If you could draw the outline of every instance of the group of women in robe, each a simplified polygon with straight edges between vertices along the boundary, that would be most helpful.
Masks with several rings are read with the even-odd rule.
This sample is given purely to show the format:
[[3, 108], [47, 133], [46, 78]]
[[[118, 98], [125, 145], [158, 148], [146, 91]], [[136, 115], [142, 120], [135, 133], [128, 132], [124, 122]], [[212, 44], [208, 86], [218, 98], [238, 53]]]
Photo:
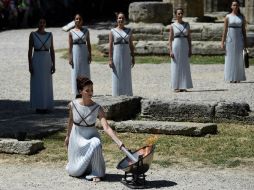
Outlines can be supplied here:
[[[55, 71], [55, 60], [53, 42], [53, 34], [45, 31], [45, 27], [46, 23], [45, 19], [41, 19], [39, 25], [37, 32], [31, 32], [29, 40], [29, 49], [28, 54], [29, 66], [29, 70], [31, 74], [31, 105], [38, 113], [45, 112], [53, 109], [53, 94], [52, 75]], [[109, 66], [112, 71], [112, 96], [126, 95], [131, 96], [133, 95], [131, 70], [135, 63], [132, 29], [125, 27], [125, 15], [121, 12], [116, 14], [117, 26], [109, 31]], [[231, 12], [225, 16], [224, 27], [221, 44], [221, 48], [225, 50], [224, 80], [234, 84], [246, 80], [244, 63], [243, 58], [243, 50], [247, 48], [246, 33], [246, 21], [244, 16], [240, 11], [238, 0], [233, 0], [231, 6]], [[176, 8], [175, 13], [176, 21], [170, 25], [169, 40], [169, 54], [171, 58], [171, 88], [176, 92], [185, 92], [193, 86], [189, 61], [192, 54], [192, 48], [190, 24], [182, 20], [184, 12], [182, 8]], [[81, 96], [76, 87], [76, 80], [78, 76], [82, 76], [91, 78], [90, 69], [90, 64], [92, 60], [92, 54], [91, 49], [90, 36], [88, 28], [83, 26], [83, 19], [81, 15], [77, 14], [74, 19], [75, 23], [75, 27], [69, 31], [69, 63], [71, 67], [71, 80], [72, 92], [76, 98]]]
[[[93, 92], [93, 83], [90, 78], [90, 64], [92, 60], [91, 47], [89, 34], [89, 30], [83, 26], [83, 19], [78, 13], [75, 17], [75, 27], [69, 31], [69, 63], [71, 67], [71, 75], [72, 91], [75, 96], [74, 100], [69, 103], [69, 117], [66, 137], [65, 142], [68, 152], [68, 162], [66, 168], [68, 175], [78, 177], [85, 175], [86, 180], [100, 181], [105, 175], [105, 164], [102, 152], [102, 146], [100, 136], [95, 126], [96, 119], [99, 118], [104, 130], [116, 143], [120, 148], [124, 146], [113, 131], [108, 124], [102, 107], [92, 100]], [[30, 34], [29, 41], [29, 49], [28, 53], [29, 69], [31, 76], [31, 105], [38, 113], [42, 113], [53, 108], [53, 100], [52, 75], [55, 71], [55, 59], [52, 33], [45, 31], [46, 19], [41, 19], [39, 23], [39, 27], [37, 31]], [[134, 50], [132, 30], [124, 26], [125, 17], [123, 13], [117, 13], [117, 26], [109, 31], [109, 66], [112, 70], [112, 95], [116, 96], [124, 95], [133, 96], [132, 85], [131, 69], [135, 64]], [[238, 0], [232, 0], [231, 11], [225, 18], [223, 34], [221, 44], [221, 48], [226, 49], [224, 76], [225, 81], [232, 83], [237, 83], [246, 80], [243, 59], [243, 49], [247, 47], [246, 40], [245, 18], [240, 12]], [[171, 83], [172, 89], [176, 92], [186, 92], [188, 88], [193, 88], [189, 59], [192, 54], [191, 38], [190, 27], [189, 23], [183, 21], [183, 9], [179, 8], [175, 10], [176, 21], [170, 26], [169, 39], [169, 54], [171, 58]]]

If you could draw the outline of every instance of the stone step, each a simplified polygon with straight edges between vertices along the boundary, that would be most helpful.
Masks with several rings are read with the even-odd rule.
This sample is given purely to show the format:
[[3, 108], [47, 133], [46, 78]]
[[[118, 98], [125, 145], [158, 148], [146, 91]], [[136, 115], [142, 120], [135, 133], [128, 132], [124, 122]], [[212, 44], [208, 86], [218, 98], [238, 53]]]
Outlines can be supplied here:
[[15, 139], [2, 139], [4, 138], [0, 139], [0, 153], [20, 154], [31, 155], [36, 153], [43, 149], [44, 149], [44, 145], [42, 141], [38, 140], [31, 140], [19, 141]]
[[[130, 23], [125, 27], [132, 28], [133, 36], [135, 41], [164, 41], [168, 42], [169, 33], [170, 25], [164, 26], [163, 24], [159, 23], [146, 23], [141, 22], [137, 23]], [[222, 23], [204, 23], [190, 22], [191, 31], [191, 35], [192, 41], [201, 41], [205, 42], [210, 41], [216, 41], [221, 42], [221, 39], [223, 31], [224, 24]], [[248, 25], [247, 30], [247, 42], [249, 47], [253, 47], [254, 45], [253, 41], [254, 25]], [[98, 44], [108, 44], [108, 34], [99, 34], [98, 37]]]
[[[168, 41], [138, 41], [134, 43], [135, 49], [135, 54], [140, 55], [168, 55]], [[225, 51], [221, 49], [220, 44], [222, 43], [219, 41], [192, 41], [192, 53], [195, 55], [225, 55]], [[107, 55], [108, 53], [108, 44], [99, 44], [98, 47], [99, 51]], [[250, 57], [254, 57], [254, 47], [248, 48], [249, 50], [249, 55]]]
[[[216, 134], [217, 132], [217, 124], [213, 123], [203, 123], [181, 122], [177, 122], [157, 121], [153, 121], [131, 120], [126, 120], [128, 121], [123, 121], [119, 122], [109, 121], [109, 125], [115, 130], [118, 132], [122, 132], [143, 133], [159, 134], [174, 135], [195, 136], [204, 136], [208, 134]], [[98, 121], [96, 124], [98, 128], [102, 128], [101, 124]]]

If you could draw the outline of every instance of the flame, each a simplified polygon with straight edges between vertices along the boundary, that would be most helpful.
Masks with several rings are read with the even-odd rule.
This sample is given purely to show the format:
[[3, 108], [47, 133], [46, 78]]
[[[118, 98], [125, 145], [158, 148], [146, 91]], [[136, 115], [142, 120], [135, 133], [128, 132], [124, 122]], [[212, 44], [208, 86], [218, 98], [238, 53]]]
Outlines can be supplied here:
[[158, 136], [156, 135], [155, 135], [148, 137], [146, 140], [146, 145], [150, 146], [155, 144], [158, 140]]

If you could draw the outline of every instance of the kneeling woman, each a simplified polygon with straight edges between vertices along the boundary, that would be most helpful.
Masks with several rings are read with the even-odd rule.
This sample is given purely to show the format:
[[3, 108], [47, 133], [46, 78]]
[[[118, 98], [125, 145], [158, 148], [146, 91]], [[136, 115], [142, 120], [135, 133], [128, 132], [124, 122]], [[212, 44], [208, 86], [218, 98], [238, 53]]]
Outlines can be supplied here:
[[72, 176], [78, 177], [79, 176], [86, 175], [86, 179], [95, 181], [99, 181], [101, 177], [104, 177], [105, 173], [105, 164], [104, 159], [102, 153], [102, 148], [100, 136], [95, 126], [96, 120], [98, 116], [105, 132], [117, 143], [120, 148], [123, 144], [118, 138], [108, 124], [103, 110], [101, 106], [96, 103], [92, 100], [93, 92], [93, 85], [92, 81], [88, 78], [84, 77], [77, 77], [77, 88], [82, 97], [78, 99], [73, 100], [69, 105], [70, 111], [68, 124], [67, 135], [65, 140], [65, 144], [68, 148], [68, 163], [66, 167], [67, 172]]

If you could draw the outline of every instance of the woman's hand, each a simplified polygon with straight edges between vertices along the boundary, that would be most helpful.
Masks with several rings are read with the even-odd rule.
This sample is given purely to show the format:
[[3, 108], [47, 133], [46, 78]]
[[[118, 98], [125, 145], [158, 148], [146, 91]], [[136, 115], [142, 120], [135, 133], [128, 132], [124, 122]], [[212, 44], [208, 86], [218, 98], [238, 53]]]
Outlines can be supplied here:
[[135, 64], [135, 58], [136, 57], [132, 56], [132, 60], [131, 61], [132, 63], [131, 64], [133, 68]]
[[33, 73], [33, 69], [31, 65], [29, 65], [29, 71], [32, 76]]
[[73, 69], [74, 67], [74, 66], [72, 58], [70, 59], [69, 60], [69, 64]]
[[55, 72], [55, 66], [52, 65], [51, 70], [51, 74], [54, 74]]
[[121, 142], [120, 146], [119, 144], [119, 148], [121, 151], [122, 147], [125, 147], [125, 145]]
[[188, 56], [191, 57], [192, 55], [192, 49], [189, 49], [189, 51]]
[[113, 68], [113, 60], [111, 58], [109, 61], [109, 67], [112, 68]]
[[169, 54], [171, 58], [174, 58], [174, 55], [172, 51], [171, 50]]
[[64, 144], [68, 149], [69, 140], [69, 136], [66, 136], [64, 143]]
[[225, 49], [225, 45], [224, 42], [221, 42], [221, 49], [225, 50], [223, 49]]
[[88, 59], [88, 63], [91, 64], [92, 58], [90, 53], [89, 52]]

